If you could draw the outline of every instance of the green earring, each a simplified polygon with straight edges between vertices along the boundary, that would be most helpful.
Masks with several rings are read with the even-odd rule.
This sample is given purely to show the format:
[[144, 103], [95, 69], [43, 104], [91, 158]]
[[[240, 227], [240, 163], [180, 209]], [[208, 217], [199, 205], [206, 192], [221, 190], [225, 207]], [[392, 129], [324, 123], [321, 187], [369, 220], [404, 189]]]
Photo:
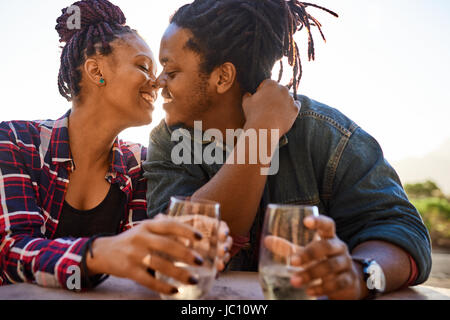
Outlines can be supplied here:
[[100, 78], [100, 84], [105, 84], [105, 80], [102, 78]]

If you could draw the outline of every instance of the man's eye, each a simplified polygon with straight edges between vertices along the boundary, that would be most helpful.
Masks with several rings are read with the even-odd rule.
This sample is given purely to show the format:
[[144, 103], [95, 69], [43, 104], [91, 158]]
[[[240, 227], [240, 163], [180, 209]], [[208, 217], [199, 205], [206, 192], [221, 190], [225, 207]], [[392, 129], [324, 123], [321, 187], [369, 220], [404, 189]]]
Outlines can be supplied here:
[[167, 74], [169, 78], [173, 79], [175, 77], [177, 72], [168, 72]]
[[149, 72], [148, 68], [145, 66], [140, 66], [140, 68], [146, 72]]

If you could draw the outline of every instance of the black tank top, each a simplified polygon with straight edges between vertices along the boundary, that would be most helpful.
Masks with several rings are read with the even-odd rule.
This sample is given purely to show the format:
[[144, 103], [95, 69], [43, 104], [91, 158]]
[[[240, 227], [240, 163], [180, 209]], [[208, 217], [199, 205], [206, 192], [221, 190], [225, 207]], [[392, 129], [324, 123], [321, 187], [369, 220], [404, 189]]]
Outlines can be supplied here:
[[95, 209], [84, 211], [78, 210], [72, 207], [65, 201], [64, 202], [57, 229], [54, 238], [68, 238], [66, 237], [80, 238], [91, 237], [100, 234], [118, 234], [121, 220], [124, 216], [124, 206], [123, 202], [125, 198], [125, 194], [120, 189], [117, 185], [111, 185], [108, 194], [101, 204], [99, 204]]

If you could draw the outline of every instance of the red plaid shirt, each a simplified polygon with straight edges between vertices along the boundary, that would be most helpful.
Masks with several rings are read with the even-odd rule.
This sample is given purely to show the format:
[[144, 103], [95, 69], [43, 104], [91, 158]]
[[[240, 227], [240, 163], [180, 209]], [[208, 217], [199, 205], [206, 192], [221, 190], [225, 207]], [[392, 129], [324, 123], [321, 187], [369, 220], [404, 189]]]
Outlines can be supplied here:
[[[88, 239], [84, 238], [76, 239], [71, 238], [59, 239], [52, 238], [56, 231], [69, 181], [69, 174], [73, 168], [69, 145], [68, 126], [69, 112], [57, 121], [40, 121], [26, 122], [22, 121], [4, 122], [0, 124], [0, 285], [11, 284], [19, 282], [29, 282], [48, 287], [66, 287], [67, 280], [73, 273], [73, 266], [81, 268], [83, 249]], [[136, 144], [128, 144], [116, 139], [112, 152], [112, 162], [106, 178], [111, 184], [118, 184], [127, 197], [126, 206], [123, 210], [123, 219], [121, 223], [121, 232], [128, 230], [147, 217], [146, 208], [146, 182], [143, 177], [141, 165], [147, 154], [146, 148]]]

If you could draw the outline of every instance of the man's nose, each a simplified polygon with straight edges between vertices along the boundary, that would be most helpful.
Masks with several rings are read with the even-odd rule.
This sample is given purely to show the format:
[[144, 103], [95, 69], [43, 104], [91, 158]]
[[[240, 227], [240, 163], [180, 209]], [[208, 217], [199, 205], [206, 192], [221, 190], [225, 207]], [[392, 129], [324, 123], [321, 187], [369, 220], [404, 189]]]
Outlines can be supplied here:
[[156, 81], [156, 85], [160, 88], [162, 88], [166, 86], [166, 81], [165, 74], [164, 72], [162, 73], [157, 77]]

